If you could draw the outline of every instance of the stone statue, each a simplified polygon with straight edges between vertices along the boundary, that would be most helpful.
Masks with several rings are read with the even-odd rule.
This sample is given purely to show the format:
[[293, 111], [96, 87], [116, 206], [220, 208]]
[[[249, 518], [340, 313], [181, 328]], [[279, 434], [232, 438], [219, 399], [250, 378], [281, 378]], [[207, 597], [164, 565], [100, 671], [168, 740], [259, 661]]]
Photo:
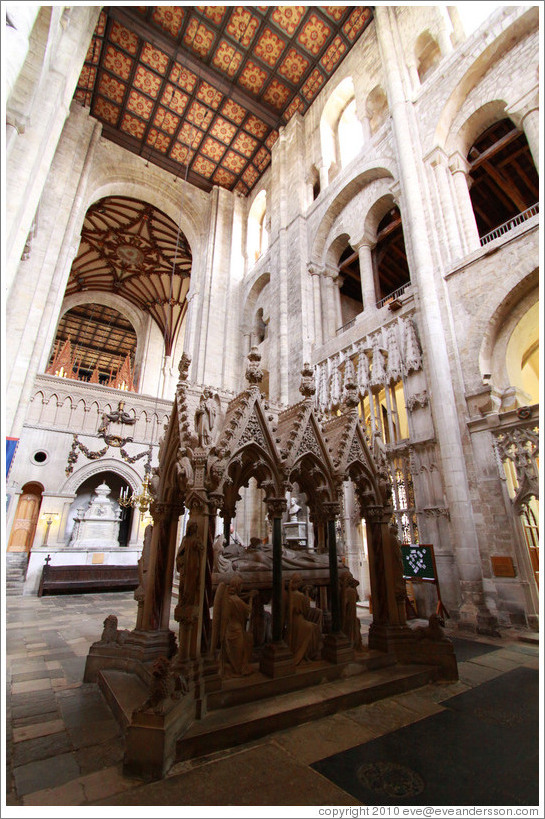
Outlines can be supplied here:
[[179, 592], [179, 606], [197, 606], [199, 601], [199, 595], [201, 556], [204, 550], [203, 544], [198, 535], [198, 527], [196, 523], [189, 522], [176, 557], [176, 568], [180, 575]]
[[301, 508], [297, 503], [296, 499], [292, 496], [288, 510], [289, 516], [289, 522], [298, 522], [298, 514]]
[[195, 415], [195, 426], [198, 438], [198, 443], [199, 447], [206, 447], [212, 444], [212, 433], [215, 425], [217, 409], [214, 399], [210, 390], [205, 389], [201, 396], [199, 405], [196, 410]]
[[363, 650], [360, 626], [360, 622], [357, 616], [357, 605], [358, 597], [357, 587], [359, 583], [350, 573], [341, 577], [341, 628], [343, 632], [352, 644], [355, 650]]
[[148, 524], [145, 529], [144, 534], [144, 539], [142, 552], [137, 562], [139, 584], [134, 593], [134, 598], [138, 604], [136, 628], [140, 629], [142, 625], [143, 613], [143, 609], [147, 586], [150, 556], [151, 544], [153, 529], [152, 524]]
[[223, 550], [224, 538], [222, 534], [218, 534], [215, 538], [213, 542], [212, 548], [213, 552], [213, 564], [212, 571], [216, 572], [220, 571], [219, 565], [219, 561]]
[[294, 656], [295, 665], [299, 664], [303, 659], [312, 660], [317, 658], [320, 652], [322, 636], [322, 612], [320, 608], [311, 608], [310, 599], [301, 589], [303, 582], [300, 574], [295, 573], [289, 581], [287, 599], [286, 640]]
[[152, 677], [149, 694], [145, 701], [137, 708], [133, 712], [133, 717], [138, 714], [150, 710], [156, 714], [164, 714], [166, 707], [170, 700], [177, 700], [187, 693], [188, 689], [187, 680], [178, 673], [172, 670], [169, 660], [164, 656], [160, 656], [154, 661], [152, 669]]
[[[242, 578], [235, 573], [228, 584], [222, 582], [218, 587], [214, 600], [213, 609], [213, 623], [211, 649], [215, 650], [219, 642], [220, 654], [220, 675], [244, 676], [253, 673], [250, 663], [253, 644], [252, 633], [246, 630], [251, 611], [251, 604], [242, 600]], [[256, 589], [249, 592], [250, 603], [258, 593]]]
[[107, 616], [103, 622], [103, 631], [101, 636], [100, 643], [119, 644], [123, 644], [127, 636], [130, 632], [126, 629], [120, 630], [118, 628], [118, 617], [112, 614]]

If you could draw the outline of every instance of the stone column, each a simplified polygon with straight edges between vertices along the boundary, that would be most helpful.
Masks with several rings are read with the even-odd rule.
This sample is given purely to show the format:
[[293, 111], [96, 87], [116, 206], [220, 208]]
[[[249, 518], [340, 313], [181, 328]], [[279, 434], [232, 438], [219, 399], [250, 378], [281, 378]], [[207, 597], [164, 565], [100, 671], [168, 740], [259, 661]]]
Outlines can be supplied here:
[[[441, 453], [446, 496], [451, 518], [451, 528], [455, 545], [454, 555], [460, 573], [462, 603], [457, 613], [461, 625], [488, 633], [497, 633], [497, 623], [487, 604], [484, 593], [479, 541], [474, 519], [467, 511], [473, 509], [460, 424], [457, 414], [458, 385], [456, 371], [452, 371], [440, 296], [443, 292], [434, 268], [429, 227], [426, 222], [426, 204], [430, 204], [424, 176], [420, 172], [420, 146], [414, 108], [406, 96], [403, 85], [402, 45], [393, 6], [376, 6], [375, 21], [382, 64], [385, 74], [399, 165], [401, 189], [406, 203], [404, 227], [410, 235], [413, 260], [414, 281], [422, 294], [420, 322], [423, 344], [428, 353], [429, 386], [433, 399], [435, 429]], [[473, 243], [479, 247], [478, 237], [465, 179], [460, 179], [465, 188], [465, 220], [473, 219]], [[458, 154], [459, 160], [455, 166], [455, 177], [465, 171], [463, 158]], [[467, 232], [472, 245], [469, 226]]]
[[324, 305], [324, 317], [326, 321], [326, 330], [328, 338], [335, 338], [337, 330], [342, 324], [340, 305], [340, 296], [336, 281], [338, 277], [338, 272], [332, 268], [325, 268], [322, 277], [323, 298], [322, 302]]
[[454, 185], [457, 206], [461, 224], [462, 239], [465, 251], [467, 254], [471, 253], [480, 248], [480, 240], [469, 192], [468, 178], [469, 174], [469, 163], [459, 152], [455, 152], [449, 159], [449, 167], [451, 171]]
[[311, 277], [314, 319], [314, 342], [318, 345], [323, 344], [323, 333], [322, 310], [320, 292], [320, 279], [323, 271], [315, 265], [309, 263], [308, 272]]
[[442, 215], [447, 241], [448, 261], [453, 262], [463, 256], [463, 250], [459, 233], [453, 201], [447, 174], [448, 168], [447, 156], [440, 148], [436, 148], [429, 156], [429, 160], [434, 172], [439, 201], [439, 210]]
[[295, 673], [294, 657], [283, 639], [283, 599], [282, 564], [282, 519], [286, 511], [287, 505], [285, 498], [274, 498], [267, 501], [268, 512], [272, 525], [273, 559], [272, 600], [272, 642], [266, 645], [263, 650], [260, 661], [260, 670], [268, 676], [275, 678]]
[[371, 139], [372, 135], [370, 120], [367, 115], [362, 115], [360, 119], [362, 128], [363, 142], [366, 143]]
[[407, 66], [412, 92], [413, 98], [421, 87], [421, 83], [417, 68], [416, 62], [413, 56], [411, 54], [411, 59], [407, 61]]
[[450, 27], [450, 20], [447, 9], [444, 7], [439, 7], [438, 11], [442, 18], [439, 24], [438, 31], [438, 44], [443, 58], [453, 51], [453, 47], [447, 27], [447, 20]]
[[540, 124], [539, 109], [537, 105], [526, 112], [522, 118], [522, 125], [536, 169], [539, 175], [539, 157], [540, 135]]
[[458, 7], [456, 6], [446, 6], [447, 10], [453, 29], [453, 35], [454, 41], [453, 45], [458, 45], [463, 42], [466, 38]]
[[540, 123], [539, 110], [539, 100], [537, 88], [526, 94], [514, 104], [509, 107], [506, 112], [508, 115], [518, 127], [522, 128], [526, 137], [536, 170], [539, 174]]
[[340, 506], [337, 502], [324, 503], [324, 509], [327, 520], [327, 533], [330, 581], [331, 625], [331, 633], [325, 636], [322, 652], [323, 658], [333, 663], [349, 662], [353, 657], [354, 653], [351, 643], [341, 630], [341, 617], [336, 537], [336, 520], [340, 513]]
[[320, 184], [320, 191], [323, 192], [327, 187], [329, 183], [329, 166], [327, 166], [322, 162], [317, 165], [318, 170], [319, 174]]
[[358, 252], [363, 305], [364, 305], [364, 312], [367, 317], [378, 310], [376, 305], [377, 299], [372, 258], [372, 250], [376, 243], [367, 237], [365, 237], [353, 246]]

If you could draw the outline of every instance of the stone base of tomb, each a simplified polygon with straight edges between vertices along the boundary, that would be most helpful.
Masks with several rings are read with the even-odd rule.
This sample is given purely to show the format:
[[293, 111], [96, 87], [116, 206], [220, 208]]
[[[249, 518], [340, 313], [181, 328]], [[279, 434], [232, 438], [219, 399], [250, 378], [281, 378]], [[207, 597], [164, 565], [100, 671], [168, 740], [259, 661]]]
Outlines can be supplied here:
[[117, 639], [110, 641], [99, 641], [92, 644], [87, 657], [84, 675], [84, 682], [96, 682], [98, 672], [103, 669], [108, 668], [126, 669], [135, 667], [139, 664], [151, 663], [160, 656], [171, 658], [176, 650], [176, 638], [172, 630], [152, 631], [136, 630], [116, 633]]
[[[279, 730], [419, 687], [435, 678], [435, 666], [396, 662], [395, 656], [371, 650], [355, 652], [353, 661], [335, 664], [322, 660], [301, 662], [291, 674], [275, 678], [263, 673], [255, 662], [252, 674], [246, 677], [224, 677], [216, 688], [213, 664], [198, 661], [192, 667], [193, 679], [186, 677], [189, 689], [180, 699], [167, 701], [159, 713], [138, 711], [150, 693], [143, 678], [150, 668], [130, 669], [105, 668], [97, 673], [97, 682], [114, 714], [127, 733], [123, 773], [149, 780], [164, 777], [173, 763], [197, 757], [253, 740]], [[215, 690], [206, 690], [210, 681]]]
[[428, 664], [435, 666], [434, 679], [438, 681], [453, 681], [458, 680], [458, 671], [456, 658], [452, 641], [444, 637], [440, 640], [428, 639], [423, 635], [423, 630], [412, 629], [408, 626], [395, 626], [372, 623], [369, 628], [369, 647], [381, 651], [393, 653], [400, 662], [406, 662]]
[[322, 651], [322, 655], [323, 659], [336, 664], [350, 662], [354, 657], [354, 649], [352, 644], [344, 634], [340, 633], [332, 633], [324, 636]]
[[284, 677], [295, 673], [294, 656], [285, 642], [281, 641], [277, 643], [271, 643], [263, 647], [259, 664], [260, 671], [267, 676], [273, 678]]

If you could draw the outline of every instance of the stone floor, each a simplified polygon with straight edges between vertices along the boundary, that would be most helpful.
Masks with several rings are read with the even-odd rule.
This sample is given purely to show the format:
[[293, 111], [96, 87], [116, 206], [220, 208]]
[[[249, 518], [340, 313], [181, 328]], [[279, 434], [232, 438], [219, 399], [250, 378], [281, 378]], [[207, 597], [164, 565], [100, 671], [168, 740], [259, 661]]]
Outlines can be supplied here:
[[[100, 594], [46, 597], [11, 597], [6, 599], [6, 760], [5, 815], [44, 815], [40, 812], [17, 811], [15, 807], [116, 805], [207, 806], [346, 806], [362, 804], [310, 767], [315, 762], [443, 711], [442, 701], [518, 667], [539, 668], [539, 650], [535, 636], [523, 641], [518, 633], [507, 633], [500, 639], [460, 635], [486, 645], [486, 653], [471, 657], [471, 649], [459, 664], [460, 681], [450, 684], [434, 684], [273, 734], [268, 737], [205, 757], [176, 764], [163, 781], [145, 784], [122, 774], [123, 735], [95, 684], [81, 682], [89, 645], [100, 637], [104, 616], [116, 612], [120, 628], [134, 628], [135, 604], [131, 593]], [[363, 632], [370, 621], [362, 609]]]

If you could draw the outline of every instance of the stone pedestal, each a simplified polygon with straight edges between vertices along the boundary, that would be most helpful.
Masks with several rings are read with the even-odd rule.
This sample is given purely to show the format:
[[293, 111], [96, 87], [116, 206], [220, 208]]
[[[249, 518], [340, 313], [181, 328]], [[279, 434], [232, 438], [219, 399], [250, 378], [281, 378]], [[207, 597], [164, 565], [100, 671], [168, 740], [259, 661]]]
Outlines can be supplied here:
[[125, 670], [132, 669], [139, 663], [145, 664], [150, 663], [161, 656], [171, 658], [176, 649], [176, 639], [174, 634], [171, 630], [159, 631], [146, 631], [135, 630], [124, 632], [118, 632], [116, 638], [109, 641], [103, 640], [92, 643], [87, 657], [84, 675], [84, 682], [96, 682], [98, 672], [103, 669], [114, 668]]
[[264, 674], [272, 678], [276, 678], [290, 675], [295, 673], [294, 657], [289, 648], [282, 640], [281, 642], [271, 643], [265, 646], [263, 649], [260, 661], [260, 671]]
[[80, 518], [76, 518], [74, 525], [77, 529], [76, 536], [70, 545], [77, 548], [104, 550], [119, 547], [119, 533], [121, 510], [115, 508], [113, 502], [107, 499], [111, 491], [106, 483], [102, 483], [95, 490], [95, 494], [89, 507]]
[[175, 761], [177, 741], [187, 730], [195, 719], [195, 702], [191, 685], [189, 691], [181, 701], [168, 703], [165, 708], [165, 713], [156, 713], [148, 711], [132, 714], [131, 720], [126, 729], [126, 741], [123, 771], [125, 775], [138, 777], [147, 780], [163, 778]]
[[339, 664], [352, 661], [354, 658], [354, 650], [352, 645], [346, 636], [341, 632], [325, 635], [322, 651], [322, 658], [334, 664]]
[[290, 521], [284, 524], [284, 537], [286, 546], [289, 548], [295, 549], [307, 546], [306, 531], [306, 525], [304, 522]]

